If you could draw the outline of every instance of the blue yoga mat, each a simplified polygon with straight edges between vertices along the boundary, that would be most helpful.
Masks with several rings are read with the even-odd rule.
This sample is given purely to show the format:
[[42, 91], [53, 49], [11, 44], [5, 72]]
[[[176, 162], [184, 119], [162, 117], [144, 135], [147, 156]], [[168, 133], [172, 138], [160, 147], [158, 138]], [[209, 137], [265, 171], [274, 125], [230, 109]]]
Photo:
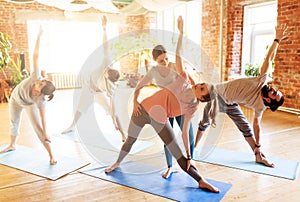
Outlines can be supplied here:
[[275, 168], [267, 167], [261, 164], [255, 163], [255, 158], [252, 153], [248, 153], [236, 151], [228, 150], [217, 148], [211, 148], [210, 153], [208, 148], [206, 148], [207, 154], [202, 157], [202, 155], [196, 152], [195, 159], [196, 160], [209, 163], [240, 169], [273, 176], [294, 180], [297, 176], [299, 166], [299, 162], [272, 157], [268, 157], [269, 160], [275, 164]]
[[[17, 150], [8, 152], [0, 154], [0, 164], [12, 167], [36, 175], [53, 180], [55, 180], [69, 173], [79, 169], [89, 164], [88, 162], [80, 159], [76, 159], [56, 154], [55, 157], [58, 162], [56, 165], [50, 165], [49, 160], [48, 153], [44, 150], [26, 147], [25, 146], [17, 145]], [[0, 150], [5, 149], [3, 145]]]
[[[150, 166], [131, 161], [121, 164], [121, 168], [118, 168], [110, 173], [106, 174], [103, 170], [107, 167], [101, 167], [89, 169], [84, 169], [79, 172], [105, 180], [126, 186], [142, 191], [160, 196], [174, 200], [184, 202], [198, 201], [205, 202], [219, 202], [225, 195], [231, 187], [233, 185], [225, 183], [207, 179], [207, 181], [220, 189], [220, 193], [212, 193], [198, 188], [198, 183], [194, 179], [184, 172], [175, 172], [167, 179], [161, 178], [161, 171], [147, 173], [147, 170], [154, 170], [149, 168]], [[135, 173], [135, 170], [142, 170], [145, 169], [145, 174], [131, 174], [122, 172], [122, 170], [132, 170], [132, 173]]]

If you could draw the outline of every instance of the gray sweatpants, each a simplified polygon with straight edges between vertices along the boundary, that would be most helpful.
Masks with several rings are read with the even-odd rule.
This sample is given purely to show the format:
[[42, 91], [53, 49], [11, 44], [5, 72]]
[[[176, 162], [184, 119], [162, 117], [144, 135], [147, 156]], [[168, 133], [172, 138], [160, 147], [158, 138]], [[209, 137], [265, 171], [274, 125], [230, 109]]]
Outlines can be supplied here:
[[128, 137], [124, 143], [121, 149], [117, 162], [120, 163], [125, 157], [129, 152], [132, 146], [137, 139], [139, 134], [142, 129], [146, 124], [150, 124], [155, 130], [166, 146], [171, 153], [176, 159], [181, 168], [186, 172], [198, 182], [202, 178], [197, 171], [195, 167], [191, 166], [187, 172], [187, 160], [184, 156], [176, 140], [174, 132], [169, 122], [165, 124], [158, 123], [150, 117], [143, 107], [141, 107], [141, 115], [137, 116], [132, 115], [128, 130]]
[[43, 130], [41, 124], [40, 115], [39, 110], [36, 104], [28, 105], [21, 105], [16, 102], [17, 101], [11, 100], [9, 103], [10, 123], [10, 134], [16, 136], [20, 135], [19, 134], [19, 130], [22, 112], [24, 108], [26, 112], [29, 120], [35, 132], [38, 136], [39, 139], [43, 142], [44, 140], [42, 136], [43, 132]]
[[[232, 120], [238, 128], [242, 133], [244, 137], [249, 137], [253, 136], [253, 132], [248, 121], [242, 111], [239, 105], [238, 104], [234, 104], [230, 105], [226, 104], [224, 100], [219, 96], [215, 99], [218, 99], [219, 111], [220, 112], [226, 113]], [[205, 131], [208, 126], [210, 125], [210, 121], [208, 115], [209, 110], [206, 105], [203, 112], [203, 117], [199, 124], [199, 125], [198, 129], [201, 131]]]

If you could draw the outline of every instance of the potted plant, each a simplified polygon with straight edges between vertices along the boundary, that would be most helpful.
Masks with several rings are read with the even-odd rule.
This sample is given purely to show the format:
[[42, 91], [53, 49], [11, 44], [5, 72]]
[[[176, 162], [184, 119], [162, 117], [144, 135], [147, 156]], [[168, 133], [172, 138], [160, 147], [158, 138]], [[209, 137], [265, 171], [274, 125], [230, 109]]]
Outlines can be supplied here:
[[[252, 77], [258, 76], [260, 73], [260, 69], [261, 65], [248, 63], [245, 66], [245, 72], [244, 70], [245, 76], [249, 77], [253, 76]], [[273, 60], [272, 63], [272, 68], [271, 72], [268, 73], [268, 76], [271, 80], [272, 78], [272, 73], [274, 70], [275, 64]], [[267, 51], [269, 47], [269, 46], [267, 44], [266, 49]]]
[[244, 66], [246, 66], [244, 73], [245, 73], [245, 76], [249, 77], [253, 77], [258, 76], [260, 72], [259, 73], [260, 67], [258, 64], [254, 64], [248, 63]]
[[[9, 35], [2, 32], [0, 32], [0, 69], [2, 73], [4, 76], [5, 80], [9, 80], [13, 88], [21, 82], [21, 81], [27, 76], [22, 74], [21, 69], [21, 62], [19, 58], [15, 61], [11, 56], [11, 50], [12, 46], [10, 41], [9, 39]], [[8, 71], [10, 75], [10, 79], [8, 77], [5, 70], [9, 70]]]

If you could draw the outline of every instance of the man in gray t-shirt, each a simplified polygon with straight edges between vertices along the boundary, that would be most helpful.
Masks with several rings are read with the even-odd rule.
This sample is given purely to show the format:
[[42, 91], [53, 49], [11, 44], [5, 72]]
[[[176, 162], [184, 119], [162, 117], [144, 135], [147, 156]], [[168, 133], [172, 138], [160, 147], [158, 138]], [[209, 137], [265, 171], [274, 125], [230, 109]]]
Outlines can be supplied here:
[[[260, 70], [260, 74], [258, 77], [237, 79], [235, 80], [215, 85], [216, 86], [203, 83], [195, 86], [196, 89], [199, 89], [199, 94], [202, 95], [202, 102], [207, 102], [207, 103], [204, 109], [203, 117], [199, 124], [195, 142], [195, 147], [206, 129], [210, 124], [215, 125], [216, 106], [216, 102], [218, 102], [220, 112], [224, 112], [230, 117], [241, 132], [250, 146], [254, 153], [256, 158], [256, 162], [270, 167], [274, 167], [274, 164], [269, 162], [261, 151], [260, 148], [260, 123], [263, 112], [266, 108], [270, 108], [272, 111], [276, 111], [278, 107], [282, 105], [284, 101], [284, 98], [281, 92], [267, 84], [267, 73], [271, 66], [276, 54], [280, 41], [286, 37], [287, 25], [282, 25], [277, 27], [276, 28], [276, 37], [269, 50]], [[253, 124], [253, 130], [251, 127], [238, 104], [241, 104], [253, 109], [255, 114]]]

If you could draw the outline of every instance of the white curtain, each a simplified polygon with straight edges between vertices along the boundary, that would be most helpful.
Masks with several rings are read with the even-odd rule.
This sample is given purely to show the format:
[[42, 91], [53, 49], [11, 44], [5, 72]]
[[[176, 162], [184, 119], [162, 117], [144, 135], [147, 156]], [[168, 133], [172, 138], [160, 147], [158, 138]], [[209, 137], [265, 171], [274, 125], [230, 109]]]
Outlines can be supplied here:
[[135, 1], [132, 2], [132, 3], [121, 9], [120, 10], [121, 13], [132, 16], [137, 15], [143, 15], [147, 13], [149, 11], [146, 9], [140, 4]]
[[98, 10], [103, 11], [101, 12], [118, 13], [119, 11], [119, 9], [112, 4], [111, 0], [87, 0], [86, 3], [87, 4], [72, 4], [73, 0], [35, 0], [38, 2], [45, 5], [55, 7], [63, 10], [70, 11], [82, 11], [90, 8], [93, 7]]
[[177, 5], [183, 3], [183, 1], [177, 0], [144, 0], [136, 0], [134, 1], [141, 5], [146, 9], [150, 11], [160, 11], [168, 9]]
[[85, 0], [86, 4], [75, 4], [71, 2], [74, 0], [37, 0], [35, 1], [45, 5], [54, 7], [67, 11], [82, 11], [88, 9], [92, 7], [103, 12], [114, 13], [122, 13], [128, 15], [141, 15], [145, 14], [149, 11], [160, 11], [176, 6], [176, 5], [184, 3], [184, 1], [176, 0], [135, 0], [131, 3], [123, 8], [119, 9], [113, 4], [111, 0]]
[[114, 13], [118, 13], [119, 11], [119, 9], [113, 4], [111, 0], [91, 0], [93, 1], [88, 1], [88, 5], [89, 4], [94, 8], [98, 10], [103, 12]]

